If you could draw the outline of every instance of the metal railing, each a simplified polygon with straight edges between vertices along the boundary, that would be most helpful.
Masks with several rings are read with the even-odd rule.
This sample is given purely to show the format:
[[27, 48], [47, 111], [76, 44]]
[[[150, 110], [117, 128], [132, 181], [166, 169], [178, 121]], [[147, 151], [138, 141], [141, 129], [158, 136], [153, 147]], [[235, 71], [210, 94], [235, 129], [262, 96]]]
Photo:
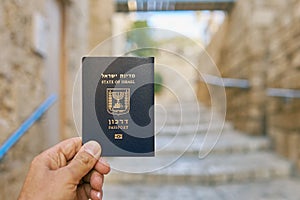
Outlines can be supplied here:
[[[251, 88], [251, 86], [250, 82], [246, 79], [226, 78], [222, 78], [217, 76], [206, 74], [202, 76], [202, 81], [210, 85], [211, 85], [228, 88], [236, 88], [247, 89]], [[279, 97], [289, 99], [300, 98], [300, 90], [295, 89], [275, 88], [267, 88], [266, 91], [266, 95], [272, 97]]]
[[268, 88], [267, 91], [267, 95], [273, 97], [279, 97], [291, 99], [294, 98], [300, 98], [300, 90], [291, 89], [275, 88]]
[[203, 74], [202, 77], [204, 82], [211, 85], [224, 87], [239, 88], [246, 89], [250, 88], [250, 84], [248, 80], [244, 79], [228, 78], [223, 78], [216, 76], [207, 74]]
[[52, 94], [54, 95], [50, 95], [39, 107], [30, 115], [28, 119], [24, 121], [20, 127], [0, 146], [0, 161], [4, 156], [17, 141], [24, 135], [27, 131], [43, 114], [56, 102], [58, 97], [57, 96], [56, 94]]

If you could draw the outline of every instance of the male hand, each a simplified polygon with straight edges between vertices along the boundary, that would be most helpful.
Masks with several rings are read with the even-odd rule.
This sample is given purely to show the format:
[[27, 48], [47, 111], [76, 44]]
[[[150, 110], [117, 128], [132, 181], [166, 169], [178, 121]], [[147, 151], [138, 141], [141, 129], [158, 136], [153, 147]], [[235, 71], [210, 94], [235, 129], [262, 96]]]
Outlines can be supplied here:
[[101, 151], [101, 147], [96, 141], [90, 141], [82, 146], [82, 142], [81, 138], [71, 138], [60, 143], [37, 156], [32, 162], [18, 200], [86, 200], [90, 199], [94, 200], [98, 200], [102, 199], [103, 193], [102, 188], [105, 174], [109, 173], [111, 167], [100, 157]]

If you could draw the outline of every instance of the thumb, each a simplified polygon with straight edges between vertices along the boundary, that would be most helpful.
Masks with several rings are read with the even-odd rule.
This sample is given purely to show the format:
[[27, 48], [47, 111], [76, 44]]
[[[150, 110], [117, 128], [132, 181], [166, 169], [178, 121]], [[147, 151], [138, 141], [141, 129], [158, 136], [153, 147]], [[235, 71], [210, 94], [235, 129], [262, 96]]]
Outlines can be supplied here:
[[78, 184], [83, 177], [94, 167], [97, 161], [100, 157], [101, 152], [101, 148], [99, 144], [94, 141], [90, 141], [83, 145], [79, 151], [71, 161], [63, 170], [67, 170], [67, 175], [73, 183]]

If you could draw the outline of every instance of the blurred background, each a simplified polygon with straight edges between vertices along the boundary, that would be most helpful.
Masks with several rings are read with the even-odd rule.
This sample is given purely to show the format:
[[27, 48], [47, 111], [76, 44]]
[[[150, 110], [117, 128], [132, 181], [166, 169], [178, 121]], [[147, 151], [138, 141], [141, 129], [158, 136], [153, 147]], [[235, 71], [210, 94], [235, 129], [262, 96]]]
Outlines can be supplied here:
[[[113, 171], [106, 179], [104, 199], [287, 199], [299, 199], [300, 139], [300, 0], [294, 0], [136, 0], [0, 0], [0, 44], [2, 48], [0, 55], [0, 164], [0, 199], [16, 199], [23, 182], [31, 160], [37, 154], [61, 140], [78, 135], [74, 123], [72, 109], [73, 86], [82, 56], [87, 55], [98, 45], [104, 42], [100, 55], [116, 55], [134, 49], [149, 47], [165, 49], [175, 55], [182, 55], [189, 60], [183, 61], [178, 56], [173, 57], [163, 51], [154, 52], [150, 50], [131, 52], [130, 55], [141, 56], [155, 56], [161, 65], [167, 65], [189, 83], [189, 90], [165, 68], [157, 66], [155, 70], [156, 92], [156, 102], [162, 105], [168, 114], [156, 112], [157, 125], [163, 120], [165, 125], [159, 132], [156, 143], [158, 147], [164, 145], [173, 138], [178, 127], [180, 127], [180, 141], [184, 143], [195, 138], [187, 150], [179, 142], [163, 153], [166, 158], [180, 152], [185, 154], [169, 167], [155, 172], [143, 174], [132, 174]], [[214, 146], [217, 137], [219, 139], [211, 154], [207, 157], [200, 159], [201, 150]], [[130, 31], [137, 28], [158, 28], [170, 30], [163, 34], [159, 31]], [[220, 105], [213, 103], [211, 98], [225, 90], [226, 100], [219, 98]], [[161, 85], [170, 86], [181, 96], [181, 109], [178, 109], [178, 97]], [[4, 145], [8, 138], [14, 134], [17, 143], [10, 148]], [[216, 106], [221, 119], [211, 121], [212, 111]], [[199, 113], [201, 117], [197, 124], [190, 123]], [[183, 112], [188, 119], [180, 118]], [[226, 113], [225, 125], [222, 115]], [[189, 133], [197, 131], [196, 137]], [[221, 138], [216, 130], [221, 130]], [[27, 131], [26, 126], [33, 124]], [[97, 49], [91, 55], [97, 55]], [[221, 106], [226, 103], [226, 110]], [[219, 71], [214, 70], [216, 65]]]

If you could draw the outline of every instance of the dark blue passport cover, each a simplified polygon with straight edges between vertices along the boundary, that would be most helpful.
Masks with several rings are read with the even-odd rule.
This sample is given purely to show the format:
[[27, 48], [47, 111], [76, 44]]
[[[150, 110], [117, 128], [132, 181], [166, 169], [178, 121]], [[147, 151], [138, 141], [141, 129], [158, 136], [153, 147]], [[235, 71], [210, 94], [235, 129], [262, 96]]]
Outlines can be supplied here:
[[134, 157], [143, 156], [154, 156], [155, 152], [154, 123], [154, 57], [143, 58], [139, 57], [82, 57], [82, 103], [83, 107], [82, 112], [82, 131], [83, 143], [94, 139], [102, 145], [102, 156]]

